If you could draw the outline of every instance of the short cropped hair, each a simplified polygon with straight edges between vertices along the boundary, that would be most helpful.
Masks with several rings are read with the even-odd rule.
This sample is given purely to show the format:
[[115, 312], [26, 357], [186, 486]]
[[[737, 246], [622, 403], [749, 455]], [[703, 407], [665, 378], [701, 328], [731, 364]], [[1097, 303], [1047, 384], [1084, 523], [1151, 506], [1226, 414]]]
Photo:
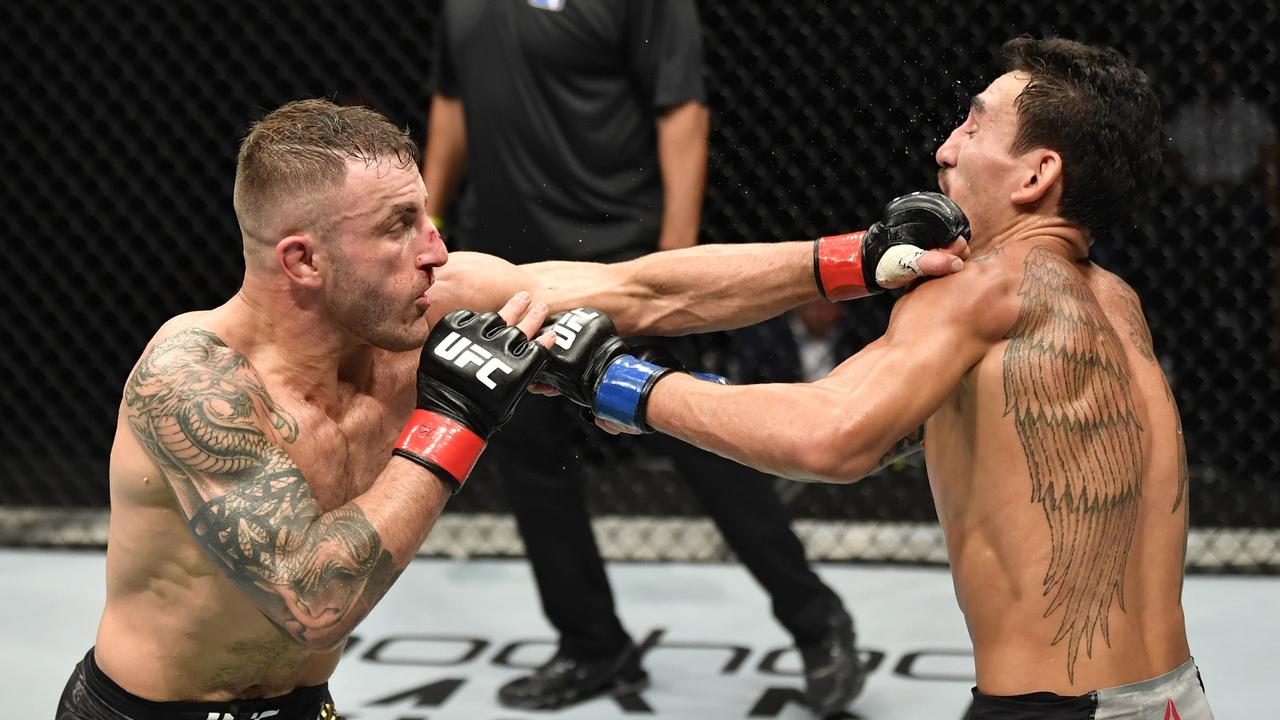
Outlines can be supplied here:
[[323, 194], [340, 188], [345, 180], [347, 159], [358, 159], [370, 165], [389, 160], [397, 167], [417, 166], [417, 147], [407, 133], [391, 124], [383, 115], [364, 107], [343, 107], [323, 99], [306, 99], [285, 104], [254, 123], [240, 145], [234, 189], [234, 206], [242, 231], [247, 235], [257, 235], [266, 231], [273, 221], [273, 213], [283, 208], [305, 205]]
[[1015, 102], [1019, 127], [1011, 150], [1018, 154], [1041, 146], [1058, 152], [1063, 161], [1063, 190], [1059, 215], [1087, 230], [1095, 240], [1131, 216], [1144, 198], [1160, 164], [1160, 106], [1146, 74], [1116, 50], [1058, 38], [1037, 39], [1022, 37], [1008, 41], [1002, 48], [1007, 71], [1029, 74], [1030, 80]]

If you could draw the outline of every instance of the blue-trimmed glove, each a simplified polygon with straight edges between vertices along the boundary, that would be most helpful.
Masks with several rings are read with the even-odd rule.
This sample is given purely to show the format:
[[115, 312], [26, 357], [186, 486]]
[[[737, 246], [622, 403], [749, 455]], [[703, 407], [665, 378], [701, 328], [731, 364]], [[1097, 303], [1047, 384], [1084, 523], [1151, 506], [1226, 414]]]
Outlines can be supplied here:
[[[590, 308], [580, 308], [553, 316], [552, 330], [556, 336], [550, 359], [533, 381], [551, 386], [577, 404], [587, 408], [598, 418], [642, 432], [653, 432], [644, 419], [649, 394], [658, 381], [677, 369], [652, 362], [644, 356], [655, 357], [653, 350], [634, 353], [617, 334], [614, 325], [604, 312]], [[694, 373], [701, 379], [726, 384], [723, 377], [703, 373]]]

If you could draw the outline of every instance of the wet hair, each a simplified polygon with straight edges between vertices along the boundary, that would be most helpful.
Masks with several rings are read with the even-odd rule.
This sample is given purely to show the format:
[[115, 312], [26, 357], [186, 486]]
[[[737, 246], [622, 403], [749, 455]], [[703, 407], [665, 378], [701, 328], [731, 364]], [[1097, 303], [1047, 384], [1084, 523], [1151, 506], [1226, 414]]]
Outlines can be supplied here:
[[1116, 50], [1058, 38], [1037, 39], [1022, 37], [1008, 41], [1002, 48], [1007, 71], [1025, 73], [1031, 78], [1015, 102], [1019, 127], [1011, 148], [1015, 155], [1041, 146], [1058, 152], [1063, 161], [1063, 189], [1059, 211], [1062, 217], [1084, 228], [1095, 239], [1106, 234], [1133, 214], [1160, 166], [1160, 106], [1146, 74]]
[[[340, 188], [345, 180], [347, 159], [361, 160], [370, 166], [387, 160], [397, 167], [417, 166], [418, 158], [416, 145], [405, 131], [394, 126], [382, 115], [365, 107], [344, 107], [319, 98], [289, 102], [253, 124], [241, 144], [238, 155], [233, 204], [242, 230], [247, 236], [266, 232], [276, 210], [285, 207], [308, 206], [316, 197]], [[304, 214], [314, 216], [319, 212], [314, 209]]]

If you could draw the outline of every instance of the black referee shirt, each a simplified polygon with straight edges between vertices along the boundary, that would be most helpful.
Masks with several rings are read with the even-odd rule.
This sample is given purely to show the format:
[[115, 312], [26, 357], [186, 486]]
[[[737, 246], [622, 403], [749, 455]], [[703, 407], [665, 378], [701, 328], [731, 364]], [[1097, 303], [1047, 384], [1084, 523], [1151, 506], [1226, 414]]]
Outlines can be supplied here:
[[445, 0], [436, 35], [434, 84], [438, 93], [462, 99], [467, 132], [468, 184], [459, 208], [456, 232], [449, 235], [463, 248], [491, 253], [518, 263], [550, 259], [615, 260], [632, 258], [656, 250], [662, 215], [662, 190], [656, 143], [657, 110], [691, 100], [705, 101], [700, 30], [693, 0]]

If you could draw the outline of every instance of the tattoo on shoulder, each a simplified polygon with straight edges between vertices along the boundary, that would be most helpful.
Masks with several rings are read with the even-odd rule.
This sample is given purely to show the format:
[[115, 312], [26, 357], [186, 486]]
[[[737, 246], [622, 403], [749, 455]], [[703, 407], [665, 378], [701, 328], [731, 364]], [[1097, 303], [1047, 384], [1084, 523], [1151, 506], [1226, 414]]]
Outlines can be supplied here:
[[192, 329], [160, 340], [141, 362], [125, 388], [125, 402], [132, 411], [149, 414], [171, 410], [180, 405], [197, 405], [193, 410], [204, 413], [206, 418], [234, 423], [248, 418], [256, 400], [283, 442], [291, 443], [297, 440], [298, 425], [291, 416], [277, 408], [242, 354], [230, 349], [214, 334], [201, 329]]
[[996, 248], [977, 256], [970, 258], [970, 262], [983, 263], [987, 262], [999, 256], [1004, 252], [1005, 248], [1003, 246]]
[[132, 431], [163, 471], [193, 534], [229, 578], [259, 602], [270, 621], [298, 640], [337, 624], [357, 602], [371, 607], [396, 577], [395, 564], [376, 531], [356, 504], [322, 514], [302, 473], [281, 445], [296, 442], [300, 428], [293, 417], [275, 404], [244, 356], [209, 332], [195, 328], [163, 339], [147, 354], [125, 386], [125, 402]]
[[1022, 304], [1003, 357], [1005, 416], [1012, 415], [1027, 461], [1031, 483], [1031, 501], [1041, 505], [1050, 530], [1051, 556], [1043, 582], [1046, 600], [1045, 619], [1060, 613], [1059, 627], [1051, 644], [1067, 641], [1067, 678], [1074, 683], [1074, 667], [1082, 647], [1090, 658], [1096, 633], [1109, 645], [1109, 614], [1114, 600], [1124, 612], [1123, 580], [1136, 526], [1143, 465], [1140, 422], [1134, 406], [1128, 366], [1118, 337], [1084, 282], [1068, 263], [1045, 248], [1036, 248], [1027, 255], [1019, 294]]
[[1142, 312], [1138, 296], [1131, 288], [1123, 287], [1121, 292], [1125, 302], [1126, 314], [1126, 320], [1130, 329], [1130, 339], [1135, 348], [1144, 359], [1150, 362], [1156, 362], [1153, 346], [1153, 339], [1148, 325]]
[[[1154, 351], [1153, 339], [1148, 324], [1142, 311], [1138, 296], [1130, 287], [1122, 286], [1122, 292], [1126, 308], [1126, 319], [1130, 329], [1130, 339], [1141, 356], [1149, 362], [1159, 364]], [[1169, 380], [1161, 370], [1166, 398], [1174, 415], [1176, 432], [1175, 445], [1177, 449], [1178, 491], [1171, 512], [1176, 512], [1181, 506], [1187, 491], [1189, 479], [1183, 430], [1180, 414]]]

